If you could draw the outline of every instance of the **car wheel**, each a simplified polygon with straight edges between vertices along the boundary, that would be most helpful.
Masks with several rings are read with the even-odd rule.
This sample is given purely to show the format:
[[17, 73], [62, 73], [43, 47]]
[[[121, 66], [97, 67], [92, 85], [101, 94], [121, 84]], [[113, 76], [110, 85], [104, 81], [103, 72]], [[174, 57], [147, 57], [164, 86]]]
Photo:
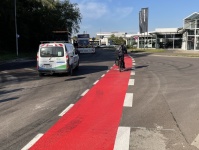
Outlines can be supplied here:
[[44, 73], [39, 73], [39, 77], [45, 76], [44, 75]]
[[79, 68], [79, 60], [78, 63], [75, 69], [78, 70]]

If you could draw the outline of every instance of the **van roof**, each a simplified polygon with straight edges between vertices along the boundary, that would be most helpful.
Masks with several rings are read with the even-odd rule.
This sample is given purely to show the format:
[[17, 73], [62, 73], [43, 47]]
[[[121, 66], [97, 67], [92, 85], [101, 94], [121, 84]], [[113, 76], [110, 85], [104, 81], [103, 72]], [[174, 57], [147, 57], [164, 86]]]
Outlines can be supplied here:
[[40, 40], [41, 44], [48, 43], [70, 43], [67, 41], [41, 41]]

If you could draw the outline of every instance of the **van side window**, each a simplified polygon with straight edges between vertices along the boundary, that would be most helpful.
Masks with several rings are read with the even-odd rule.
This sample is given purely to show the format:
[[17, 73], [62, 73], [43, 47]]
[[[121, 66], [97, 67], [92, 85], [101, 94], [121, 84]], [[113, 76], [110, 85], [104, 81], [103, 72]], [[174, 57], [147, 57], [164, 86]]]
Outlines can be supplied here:
[[74, 46], [71, 46], [71, 51], [72, 49], [73, 54], [75, 54], [75, 50]]

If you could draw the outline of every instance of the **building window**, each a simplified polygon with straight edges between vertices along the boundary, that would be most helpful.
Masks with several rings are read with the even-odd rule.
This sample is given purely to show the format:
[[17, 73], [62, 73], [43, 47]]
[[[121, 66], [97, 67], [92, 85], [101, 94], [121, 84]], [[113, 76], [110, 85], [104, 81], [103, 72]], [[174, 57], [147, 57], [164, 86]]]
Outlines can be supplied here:
[[196, 30], [196, 35], [199, 35], [199, 29]]
[[188, 33], [188, 35], [194, 35], [194, 30], [189, 30]]
[[191, 21], [191, 29], [195, 29], [195, 19], [192, 23]]
[[199, 37], [196, 37], [196, 50], [199, 50]]
[[197, 28], [199, 28], [199, 20], [197, 20]]

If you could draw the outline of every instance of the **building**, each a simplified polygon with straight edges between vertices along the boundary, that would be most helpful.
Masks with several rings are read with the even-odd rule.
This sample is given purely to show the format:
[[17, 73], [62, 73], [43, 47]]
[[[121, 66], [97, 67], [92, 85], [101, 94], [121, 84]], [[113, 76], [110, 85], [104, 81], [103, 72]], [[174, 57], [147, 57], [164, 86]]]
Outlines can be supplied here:
[[172, 49], [191, 50], [199, 50], [199, 13], [195, 12], [189, 16], [184, 19], [183, 20], [183, 27], [179, 28], [158, 28], [151, 32], [145, 33], [140, 34], [140, 33], [132, 35], [131, 36], [127, 38], [127, 43], [132, 46], [129, 41], [135, 40], [134, 41], [133, 43], [136, 43], [137, 48], [157, 48]]
[[123, 32], [99, 32], [101, 33], [97, 33], [96, 36], [97, 39], [100, 39], [99, 44], [100, 45], [111, 45], [111, 41], [109, 41], [109, 38], [112, 36], [110, 35], [115, 35], [117, 37], [123, 37], [125, 40], [126, 38], [127, 33]]
[[194, 13], [187, 17], [183, 20], [183, 28], [178, 32], [181, 32], [183, 35], [182, 49], [189, 50], [199, 50], [199, 13], [197, 12]]
[[199, 50], [199, 14], [198, 12], [194, 12], [194, 13], [183, 19], [183, 27], [175, 28], [158, 28], [153, 31], [146, 33], [128, 34], [125, 32], [103, 32], [97, 33], [96, 38], [100, 39], [99, 40], [99, 45], [110, 45], [112, 41], [109, 41], [109, 39], [113, 34], [117, 37], [122, 37], [126, 40], [126, 44], [138, 48], [157, 48], [171, 49], [192, 50]]

